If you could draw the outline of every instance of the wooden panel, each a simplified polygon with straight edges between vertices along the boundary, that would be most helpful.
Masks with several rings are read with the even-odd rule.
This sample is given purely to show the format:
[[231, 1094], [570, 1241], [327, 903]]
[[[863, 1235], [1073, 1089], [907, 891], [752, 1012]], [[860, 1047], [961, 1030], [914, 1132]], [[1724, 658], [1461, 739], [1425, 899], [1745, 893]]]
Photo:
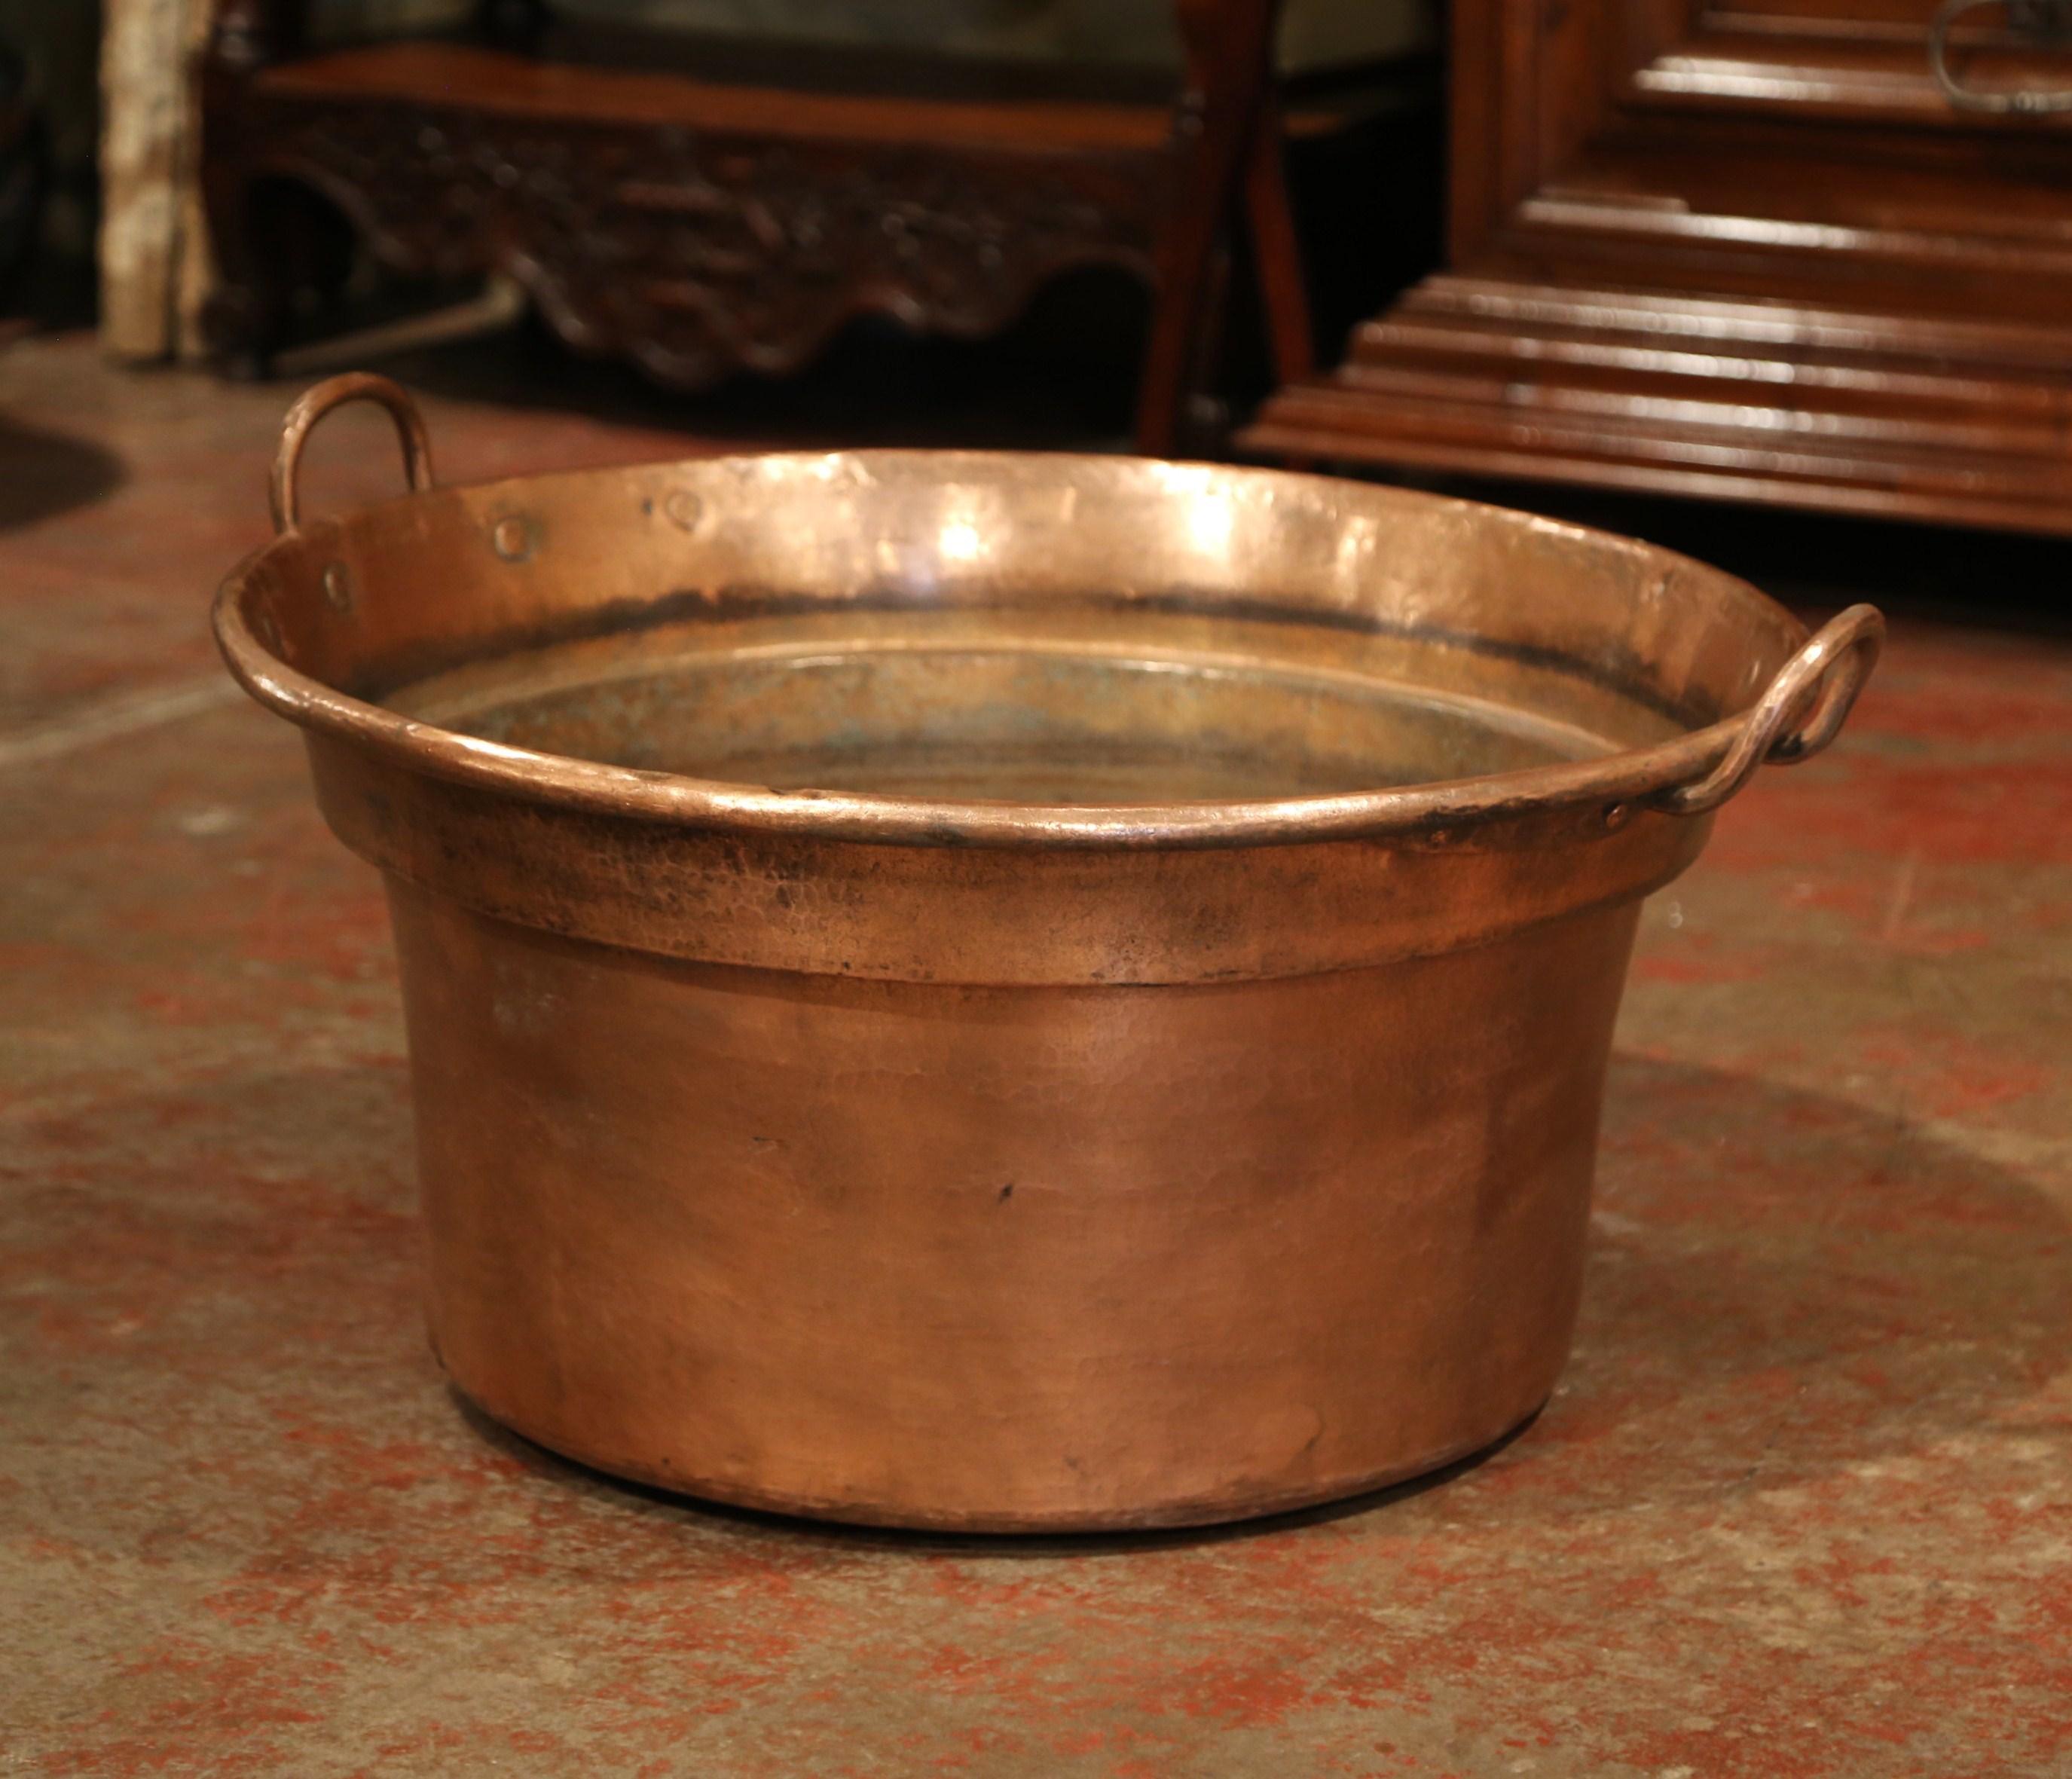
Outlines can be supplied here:
[[[1721, 0], [1721, 3], [1700, 6], [1696, 14], [1700, 29], [1705, 32], [1743, 33], [1806, 40], [1820, 39], [1838, 44], [1904, 44], [1924, 55], [1938, 0]], [[1957, 21], [1951, 38], [1959, 44], [2004, 41], [2008, 35], [2004, 16], [1983, 9], [1975, 14]]]
[[1766, 31], [1799, 37], [1821, 35], [1842, 40], [1861, 41], [1871, 36], [1925, 44], [1938, 0], [1723, 0], [1723, 3], [1704, 6], [1700, 19], [1707, 30]]
[[[1346, 365], [1279, 392], [1240, 440], [1258, 453], [1534, 478], [2072, 534], [2072, 120], [1988, 117], [1954, 111], [1928, 74], [1922, 44], [1929, 7], [1899, 0], [1817, 0], [1680, 14], [1673, 0], [1576, 0], [1551, 14], [1532, 0], [1467, 0], [1456, 10], [1453, 273], [1428, 281], [1355, 335]], [[1970, 58], [1969, 80], [2072, 83], [2072, 56]], [[1574, 45], [1588, 41], [1597, 60], [1582, 68]]]
[[[2038, 129], [2072, 133], [2072, 113], [2035, 117], [1999, 117], [1955, 109], [1938, 85], [1918, 42], [1847, 41], [1814, 44], [1742, 34], [1711, 33], [1688, 40], [1633, 66], [1622, 80], [1618, 96], [1624, 103], [1670, 110], [1708, 109], [1725, 112], [1901, 124], [1911, 128], [2025, 135]], [[1962, 72], [1966, 84], [1981, 92], [2011, 92], [2034, 88], [2072, 88], [2072, 51], [1995, 48], [1965, 55]]]
[[281, 99], [322, 101], [374, 99], [419, 107], [450, 105], [461, 94], [472, 112], [563, 121], [607, 118], [624, 125], [648, 124], [705, 130], [782, 134], [796, 139], [1081, 149], [1161, 150], [1171, 134], [1171, 107], [1057, 102], [1032, 105], [874, 97], [705, 84], [672, 74], [657, 75], [543, 61], [464, 44], [419, 40], [339, 51], [267, 70], [257, 79], [261, 89]]

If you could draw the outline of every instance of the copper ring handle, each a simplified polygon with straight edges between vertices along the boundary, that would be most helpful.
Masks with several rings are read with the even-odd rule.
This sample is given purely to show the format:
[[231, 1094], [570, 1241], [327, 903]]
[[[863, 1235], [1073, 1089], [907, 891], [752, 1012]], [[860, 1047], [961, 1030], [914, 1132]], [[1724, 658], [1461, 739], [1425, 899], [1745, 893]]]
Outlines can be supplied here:
[[2025, 88], [2007, 91], [1984, 91], [1959, 83], [1948, 65], [1948, 39], [1956, 19], [1968, 13], [1991, 6], [2004, 6], [2018, 28], [2027, 23], [2028, 34], [2045, 43], [2062, 42], [2066, 29], [2040, 6], [2023, 6], [2021, 0], [1943, 0], [1931, 22], [1927, 48], [1930, 69], [1945, 98], [1956, 109], [1986, 113], [2037, 116], [2072, 111], [2072, 90], [2055, 91]]
[[[1759, 766], [1766, 762], [1794, 764], [1821, 751], [1835, 739], [1879, 655], [1885, 630], [1883, 615], [1873, 606], [1858, 603], [1836, 616], [1787, 661], [1749, 712], [1725, 754], [1709, 773], [1693, 783], [1666, 788], [1649, 799], [1655, 807], [1679, 816], [1704, 814], [1716, 808], [1739, 791]], [[1817, 690], [1817, 698], [1803, 721], [1798, 721]]]
[[308, 435], [319, 421], [339, 405], [357, 400], [372, 401], [385, 409], [393, 419], [402, 450], [406, 479], [413, 493], [425, 493], [434, 486], [430, 441], [423, 418], [409, 395], [393, 380], [370, 372], [352, 372], [331, 377], [306, 391], [292, 406], [285, 418], [269, 483], [269, 505], [277, 535], [296, 528], [299, 520], [298, 466]]

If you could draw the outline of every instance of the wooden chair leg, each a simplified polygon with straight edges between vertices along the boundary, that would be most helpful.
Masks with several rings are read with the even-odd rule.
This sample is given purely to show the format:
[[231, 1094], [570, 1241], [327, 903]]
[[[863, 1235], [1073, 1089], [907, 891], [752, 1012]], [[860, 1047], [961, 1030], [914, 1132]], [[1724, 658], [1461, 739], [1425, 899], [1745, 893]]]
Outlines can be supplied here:
[[1170, 455], [1176, 446], [1198, 355], [1204, 303], [1228, 206], [1228, 195], [1240, 144], [1227, 140], [1227, 133], [1205, 129], [1193, 146], [1182, 184], [1182, 205], [1168, 228], [1159, 257], [1151, 325], [1140, 391], [1135, 432], [1137, 448], [1147, 455]]
[[[1227, 292], [1230, 228], [1238, 207], [1226, 193], [1219, 213], [1203, 217], [1192, 208], [1177, 222], [1160, 278], [1137, 420], [1137, 448], [1148, 454], [1171, 455], [1190, 429], [1190, 404], [1213, 376]], [[1278, 106], [1268, 102], [1234, 175], [1241, 182], [1244, 220], [1248, 230], [1276, 382], [1282, 387], [1309, 376], [1315, 368], [1314, 329], [1298, 238], [1288, 195]], [[1213, 168], [1197, 168], [1197, 196], [1207, 187]]]
[[292, 292], [290, 273], [276, 232], [264, 224], [258, 193], [232, 169], [204, 177], [204, 199], [217, 273], [217, 285], [203, 306], [202, 332], [210, 357], [222, 374], [240, 380], [262, 380], [272, 374], [273, 357], [286, 340]]
[[[1137, 416], [1137, 446], [1149, 454], [1170, 454], [1178, 439], [1210, 326], [1215, 264], [1238, 213], [1240, 187], [1250, 194], [1262, 117], [1269, 115], [1278, 0], [1174, 0], [1186, 64], [1185, 97], [1174, 121], [1178, 203], [1158, 255], [1158, 282]], [[1256, 175], [1268, 200], [1260, 203], [1272, 244], [1276, 279], [1301, 283], [1284, 193], [1276, 205], [1268, 188], [1279, 189], [1278, 131], [1276, 126], [1265, 169]], [[1291, 323], [1276, 323], [1276, 355], [1284, 336], [1289, 350], [1307, 335], [1306, 320], [1298, 337]], [[1293, 314], [1284, 292], [1273, 301], [1276, 317]]]
[[1263, 107], [1245, 164], [1244, 200], [1276, 384], [1283, 387], [1309, 377], [1315, 369], [1314, 326], [1299, 242], [1290, 204], [1285, 172], [1283, 133], [1279, 105], [1269, 97]]
[[1195, 311], [1182, 380], [1177, 395], [1175, 430], [1170, 452], [1188, 456], [1209, 454], [1219, 449], [1229, 429], [1229, 411], [1212, 392], [1225, 336], [1234, 247], [1229, 230], [1219, 233], [1197, 293]]

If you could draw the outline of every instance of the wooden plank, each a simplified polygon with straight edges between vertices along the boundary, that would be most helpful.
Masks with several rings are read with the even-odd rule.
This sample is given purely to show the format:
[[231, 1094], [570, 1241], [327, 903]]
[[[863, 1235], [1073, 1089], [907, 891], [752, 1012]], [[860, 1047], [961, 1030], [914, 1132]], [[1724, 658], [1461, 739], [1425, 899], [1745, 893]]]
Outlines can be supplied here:
[[788, 139], [994, 146], [1020, 151], [1154, 150], [1170, 140], [1174, 124], [1171, 106], [1059, 101], [1018, 103], [901, 98], [714, 84], [684, 77], [537, 60], [464, 44], [426, 41], [396, 43], [336, 51], [268, 68], [257, 78], [261, 92], [318, 100], [390, 101], [417, 108], [438, 108], [463, 95], [468, 110], [546, 118], [651, 123], [743, 136], [763, 134]]

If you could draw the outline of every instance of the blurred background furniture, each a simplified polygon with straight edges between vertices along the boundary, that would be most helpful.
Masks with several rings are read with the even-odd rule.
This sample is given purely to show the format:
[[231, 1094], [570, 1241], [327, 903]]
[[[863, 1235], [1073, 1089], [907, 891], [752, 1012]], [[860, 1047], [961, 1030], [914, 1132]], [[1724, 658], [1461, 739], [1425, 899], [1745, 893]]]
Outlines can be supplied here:
[[2053, 532], [2072, 532], [2072, 114], [2018, 109], [2008, 97], [2072, 88], [2072, 4], [2056, 0], [1967, 10], [1950, 31], [1948, 72], [1972, 97], [1955, 98], [1930, 62], [1931, 0], [1456, 0], [1452, 10], [1449, 266], [1359, 330], [1339, 369], [1282, 389], [1241, 439], [1251, 450], [1330, 462], [1531, 479]]
[[[31, 89], [26, 62], [11, 46], [0, 40], [0, 315], [3, 315], [32, 257], [40, 227], [50, 173], [49, 133], [47, 121]], [[0, 321], [0, 341], [10, 331], [6, 321]]]
[[99, 73], [104, 125], [99, 134], [100, 222], [97, 242], [98, 330], [104, 348], [119, 359], [139, 363], [191, 355], [199, 347], [200, 312], [213, 281], [196, 174], [199, 110], [192, 76], [209, 29], [211, 0], [106, 0], [99, 45]]
[[101, 135], [95, 97], [102, 24], [96, 0], [54, 5], [53, 0], [0, 0], [0, 335], [18, 333], [35, 326], [76, 326], [91, 322], [96, 302], [94, 261], [99, 209], [97, 161]]
[[[1089, 263], [1120, 266], [1145, 278], [1154, 292], [1136, 427], [1144, 449], [1172, 449], [1218, 335], [1233, 237], [1246, 235], [1276, 375], [1293, 381], [1311, 369], [1311, 322], [1281, 161], [1283, 119], [1275, 76], [1276, 0], [1160, 0], [1096, 9], [1073, 0], [935, 0], [900, 6], [693, 0], [607, 6], [483, 0], [438, 34], [336, 43], [299, 0], [221, 0], [203, 73], [203, 183], [221, 282], [206, 314], [209, 342], [226, 366], [259, 372], [286, 336], [298, 290], [343, 275], [338, 249], [312, 228], [296, 188], [321, 192], [385, 265], [435, 277], [499, 270], [517, 279], [557, 334], [578, 349], [630, 357], [662, 382], [695, 390], [740, 369], [781, 373], [805, 364], [853, 314], [885, 311], [916, 329], [975, 338], [1005, 327], [1046, 279]], [[1420, 0], [1352, 8], [1309, 0], [1309, 54], [1383, 57], [1416, 47], [1429, 22]], [[1293, 128], [1329, 129], [1338, 113], [1325, 104], [1298, 111]], [[1367, 37], [1315, 26], [1323, 18], [1366, 23]]]

